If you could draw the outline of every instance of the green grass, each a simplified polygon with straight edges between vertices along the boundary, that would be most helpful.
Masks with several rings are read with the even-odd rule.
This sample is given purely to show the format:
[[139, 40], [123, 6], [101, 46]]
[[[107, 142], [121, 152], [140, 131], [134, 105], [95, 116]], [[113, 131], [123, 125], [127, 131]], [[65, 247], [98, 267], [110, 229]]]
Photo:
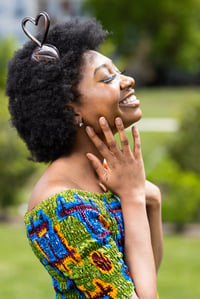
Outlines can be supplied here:
[[200, 264], [199, 254], [200, 246], [200, 239], [180, 236], [165, 236], [165, 246], [164, 257], [163, 262], [160, 269], [158, 277], [158, 286], [160, 297], [160, 299], [194, 299], [199, 298], [200, 294], [200, 286], [199, 282]]
[[[55, 298], [54, 291], [52, 286], [50, 277], [46, 271], [33, 254], [26, 238], [23, 226], [0, 225], [0, 238], [1, 242], [0, 251], [0, 298], [13, 299], [36, 299], [34, 298], [48, 299]], [[199, 278], [200, 266], [199, 251], [200, 253], [200, 239], [190, 238], [183, 236], [165, 236], [165, 252], [163, 261], [158, 276], [158, 286], [160, 297], [160, 299], [185, 299], [183, 298], [195, 299], [199, 298], [200, 290]]]
[[51, 281], [50, 277], [44, 268], [35, 257], [28, 243], [23, 226], [17, 226], [17, 227], [5, 225], [0, 225], [0, 238], [1, 242], [0, 249], [0, 298], [13, 299], [33, 299], [37, 298], [46, 299], [55, 298], [53, 289], [51, 286]]

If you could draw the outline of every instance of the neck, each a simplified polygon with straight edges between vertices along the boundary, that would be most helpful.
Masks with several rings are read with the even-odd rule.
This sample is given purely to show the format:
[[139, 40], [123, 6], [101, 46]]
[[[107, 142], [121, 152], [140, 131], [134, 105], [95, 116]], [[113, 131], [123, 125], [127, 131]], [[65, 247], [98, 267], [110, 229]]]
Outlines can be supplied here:
[[[87, 161], [88, 160], [86, 156], [87, 153], [91, 153], [95, 155], [99, 160], [103, 162], [103, 158], [99, 152], [96, 147], [90, 139], [87, 134], [84, 127], [81, 128], [77, 130], [76, 138], [73, 149], [72, 155], [75, 155], [81, 158], [82, 157], [86, 157]], [[99, 137], [102, 138], [102, 137], [103, 136]]]
[[46, 171], [44, 175], [44, 179], [49, 183], [59, 185], [59, 188], [63, 189], [79, 189], [88, 191], [93, 192], [97, 192], [101, 193], [106, 191], [106, 190], [99, 180], [99, 179], [91, 163], [88, 159], [86, 155], [87, 153], [91, 153], [95, 155], [103, 163], [103, 159], [96, 148], [91, 141], [83, 128], [77, 130], [76, 138], [72, 152], [70, 155], [64, 155], [59, 158], [50, 164]]
[[[98, 180], [96, 173], [91, 164], [91, 163], [86, 156], [87, 153], [91, 153], [94, 154], [103, 164], [103, 158], [98, 151], [86, 133], [84, 128], [80, 128], [77, 132], [75, 141], [72, 152], [70, 155], [64, 155], [56, 161], [56, 164], [62, 173], [64, 178], [66, 173], [70, 174], [70, 178], [74, 181], [80, 182], [81, 184], [81, 181], [86, 180], [90, 185], [91, 183], [92, 182], [97, 182]], [[69, 171], [70, 168], [70, 172]]]

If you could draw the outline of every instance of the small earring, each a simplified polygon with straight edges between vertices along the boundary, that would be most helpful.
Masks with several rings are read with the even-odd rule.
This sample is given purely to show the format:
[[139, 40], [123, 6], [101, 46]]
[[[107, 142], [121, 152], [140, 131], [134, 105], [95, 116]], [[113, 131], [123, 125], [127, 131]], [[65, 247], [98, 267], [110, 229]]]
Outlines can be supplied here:
[[79, 126], [80, 128], [83, 127], [84, 123], [83, 122], [79, 122]]

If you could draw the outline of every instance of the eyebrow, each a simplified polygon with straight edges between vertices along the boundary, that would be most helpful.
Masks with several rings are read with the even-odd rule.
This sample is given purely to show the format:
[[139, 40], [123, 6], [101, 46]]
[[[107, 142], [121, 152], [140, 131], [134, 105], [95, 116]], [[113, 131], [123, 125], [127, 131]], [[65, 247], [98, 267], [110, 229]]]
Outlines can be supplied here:
[[94, 70], [94, 74], [95, 76], [96, 72], [102, 68], [108, 68], [110, 67], [106, 64], [103, 64], [99, 66]]

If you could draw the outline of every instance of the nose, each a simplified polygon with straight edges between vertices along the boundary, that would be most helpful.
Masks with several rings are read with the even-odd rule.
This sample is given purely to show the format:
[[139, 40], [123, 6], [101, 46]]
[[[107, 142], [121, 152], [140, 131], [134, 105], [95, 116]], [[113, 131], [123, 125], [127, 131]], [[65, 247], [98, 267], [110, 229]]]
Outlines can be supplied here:
[[135, 85], [135, 81], [132, 77], [123, 75], [121, 75], [120, 82], [120, 89], [122, 90], [124, 89], [133, 87]]

